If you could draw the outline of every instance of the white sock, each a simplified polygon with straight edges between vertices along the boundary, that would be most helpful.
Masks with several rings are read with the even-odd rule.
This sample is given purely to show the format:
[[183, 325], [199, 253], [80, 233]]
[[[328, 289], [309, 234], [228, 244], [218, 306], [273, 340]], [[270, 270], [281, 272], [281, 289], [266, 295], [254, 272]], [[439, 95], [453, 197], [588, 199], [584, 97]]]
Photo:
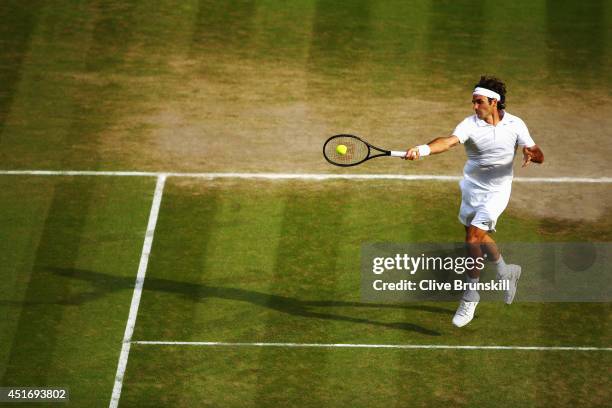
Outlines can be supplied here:
[[[466, 289], [463, 294], [462, 298], [464, 301], [471, 302], [479, 302], [480, 298], [479, 294], [477, 290]], [[472, 278], [468, 275], [466, 273], [465, 279], [466, 277], [466, 282], [472, 283], [476, 283], [479, 282], [479, 278]]]
[[504, 278], [506, 274], [506, 268], [507, 264], [505, 262], [503, 258], [500, 253], [500, 255], [498, 259], [494, 264], [496, 265], [497, 269], [497, 274], [499, 278]]
[[506, 264], [504, 261], [504, 257], [500, 255], [498, 259], [494, 263], [497, 267], [497, 272], [500, 272], [506, 269]]

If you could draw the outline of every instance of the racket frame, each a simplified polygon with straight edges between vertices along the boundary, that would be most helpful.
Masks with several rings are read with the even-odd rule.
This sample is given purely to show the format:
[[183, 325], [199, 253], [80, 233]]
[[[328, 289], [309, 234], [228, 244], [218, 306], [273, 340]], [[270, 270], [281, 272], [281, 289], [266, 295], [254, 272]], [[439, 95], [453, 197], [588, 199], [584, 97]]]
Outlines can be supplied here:
[[[327, 139], [323, 146], [323, 154], [325, 159], [331, 164], [342, 167], [350, 167], [358, 165], [364, 163], [364, 162], [377, 157], [387, 156], [396, 157], [405, 157], [406, 153], [405, 151], [391, 151], [380, 148], [369, 143], [359, 137], [355, 135], [349, 134], [338, 134], [332, 136]], [[344, 164], [335, 162], [329, 159], [325, 153], [326, 145], [332, 141], [332, 140], [341, 137], [345, 137], [357, 139], [366, 145], [368, 149], [368, 152], [365, 158], [359, 161], [354, 163]], [[381, 153], [372, 155], [372, 150], [374, 149]]]

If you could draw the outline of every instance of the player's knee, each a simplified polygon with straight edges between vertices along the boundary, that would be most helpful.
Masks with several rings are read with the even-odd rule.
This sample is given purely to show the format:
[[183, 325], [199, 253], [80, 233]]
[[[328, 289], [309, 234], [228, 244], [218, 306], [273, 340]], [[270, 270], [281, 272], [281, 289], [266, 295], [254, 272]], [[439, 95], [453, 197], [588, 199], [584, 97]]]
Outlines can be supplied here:
[[466, 243], [470, 245], [474, 245], [479, 244], [482, 242], [477, 236], [469, 235], [466, 238]]
[[483, 243], [486, 235], [486, 232], [484, 231], [474, 227], [469, 227], [466, 236], [466, 243], [471, 244], [478, 244]]

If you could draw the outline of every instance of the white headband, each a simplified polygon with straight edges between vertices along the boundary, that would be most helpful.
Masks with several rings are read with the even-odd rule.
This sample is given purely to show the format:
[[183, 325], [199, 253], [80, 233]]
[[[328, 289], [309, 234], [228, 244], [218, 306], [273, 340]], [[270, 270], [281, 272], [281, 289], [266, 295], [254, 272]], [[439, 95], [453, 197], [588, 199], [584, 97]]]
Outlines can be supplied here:
[[476, 87], [473, 92], [473, 95], [479, 95], [484, 96], [490, 98], [496, 99], [501, 102], [501, 96], [497, 93], [491, 90], [484, 88], [480, 87]]

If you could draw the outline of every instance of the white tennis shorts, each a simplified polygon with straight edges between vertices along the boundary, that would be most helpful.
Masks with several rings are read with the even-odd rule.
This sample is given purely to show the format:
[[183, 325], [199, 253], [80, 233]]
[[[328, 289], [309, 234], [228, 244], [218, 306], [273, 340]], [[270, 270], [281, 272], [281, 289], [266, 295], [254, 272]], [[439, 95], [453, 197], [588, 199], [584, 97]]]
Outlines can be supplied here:
[[495, 226], [498, 218], [506, 208], [510, 198], [511, 186], [501, 191], [488, 191], [478, 187], [471, 183], [461, 179], [460, 185], [462, 193], [462, 200], [458, 218], [463, 225], [468, 226], [473, 225], [480, 229], [487, 231], [495, 231]]

